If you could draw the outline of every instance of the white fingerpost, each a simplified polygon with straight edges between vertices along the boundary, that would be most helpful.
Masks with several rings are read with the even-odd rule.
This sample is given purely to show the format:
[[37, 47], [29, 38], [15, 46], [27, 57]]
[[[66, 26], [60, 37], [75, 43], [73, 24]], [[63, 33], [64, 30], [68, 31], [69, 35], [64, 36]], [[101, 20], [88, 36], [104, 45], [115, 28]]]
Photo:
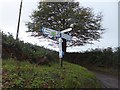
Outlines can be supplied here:
[[[71, 28], [69, 28], [64, 30], [60, 32], [61, 31], [58, 31], [44, 27], [43, 26], [41, 32], [42, 30], [43, 34], [48, 35], [48, 37], [55, 37], [59, 38], [59, 58], [61, 66], [62, 67], [63, 66], [62, 62], [63, 54], [64, 54], [66, 53], [62, 51], [65, 51], [61, 49], [63, 49], [62, 43], [64, 43], [63, 40], [64, 38], [65, 40], [65, 44], [67, 39], [68, 41], [72, 40], [72, 36], [66, 34], [64, 33], [69, 32], [73, 29]], [[66, 49], [66, 46], [65, 47]]]
[[59, 38], [59, 58], [63, 58], [63, 54], [62, 47], [62, 42], [63, 42], [62, 38]]

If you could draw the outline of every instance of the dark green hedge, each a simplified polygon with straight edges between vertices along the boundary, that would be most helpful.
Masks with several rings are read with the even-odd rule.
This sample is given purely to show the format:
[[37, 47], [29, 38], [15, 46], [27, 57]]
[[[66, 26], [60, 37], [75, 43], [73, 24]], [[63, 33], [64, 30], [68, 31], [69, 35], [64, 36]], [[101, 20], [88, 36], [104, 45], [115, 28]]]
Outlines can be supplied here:
[[106, 68], [112, 67], [117, 68], [119, 64], [118, 58], [120, 58], [120, 47], [116, 48], [116, 49], [114, 52], [112, 48], [108, 47], [107, 49], [96, 49], [89, 51], [84, 52], [82, 53], [83, 52], [77, 53], [67, 53], [65, 57], [66, 60], [73, 63], [80, 64], [89, 64], [102, 67], [108, 67]]
[[45, 49], [42, 47], [36, 46], [38, 45], [33, 45], [29, 43], [24, 43], [24, 42], [19, 40], [15, 40], [11, 34], [7, 35], [3, 33], [2, 36], [2, 57], [3, 59], [14, 58], [21, 61], [23, 60], [27, 60], [32, 63], [36, 63], [40, 64], [44, 63], [42, 64], [47, 63], [53, 61], [55, 61], [57, 57], [57, 53], [54, 51], [49, 50]]

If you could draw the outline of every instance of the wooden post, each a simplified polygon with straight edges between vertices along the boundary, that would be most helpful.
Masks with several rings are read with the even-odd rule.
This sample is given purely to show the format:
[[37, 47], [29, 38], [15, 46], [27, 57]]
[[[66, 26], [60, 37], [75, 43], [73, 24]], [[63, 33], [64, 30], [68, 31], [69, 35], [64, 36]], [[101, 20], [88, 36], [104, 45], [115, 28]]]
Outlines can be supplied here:
[[[22, 1], [24, 0], [21, 0], [19, 12], [18, 23], [16, 36], [16, 40], [18, 40], [19, 28], [20, 24], [20, 20], [22, 7]], [[17, 65], [17, 73], [19, 77], [20, 71], [20, 65], [18, 60], [16, 61]], [[14, 42], [17, 43], [17, 42], [18, 41]]]
[[21, 1], [19, 12], [18, 24], [17, 29], [16, 40], [18, 40], [19, 28], [20, 24], [20, 20], [22, 7], [22, 0]]
[[60, 62], [60, 66], [63, 67], [63, 65], [62, 58], [59, 58]]

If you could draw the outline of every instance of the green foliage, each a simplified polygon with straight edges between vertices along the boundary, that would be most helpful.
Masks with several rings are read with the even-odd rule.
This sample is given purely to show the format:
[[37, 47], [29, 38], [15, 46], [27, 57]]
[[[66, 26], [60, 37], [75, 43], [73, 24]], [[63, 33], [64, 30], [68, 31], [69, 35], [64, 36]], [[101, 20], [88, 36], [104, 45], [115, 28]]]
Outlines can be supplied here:
[[[25, 61], [21, 62], [11, 59], [7, 59], [9, 60], [3, 60], [3, 71], [2, 76], [3, 74], [2, 81], [3, 89], [6, 88], [17, 88], [15, 89], [22, 88], [100, 88], [101, 86], [99, 82], [96, 78], [93, 73], [88, 72], [88, 70], [80, 66], [73, 64], [67, 63], [69, 62], [64, 62], [64, 64], [63, 68], [60, 67], [58, 63], [51, 65], [51, 67], [44, 65], [45, 66], [40, 66], [32, 64], [29, 63]], [[15, 69], [18, 68], [19, 66], [19, 69]], [[18, 62], [19, 64], [19, 65], [17, 64]], [[13, 66], [12, 67], [12, 68], [9, 67]]]
[[65, 55], [66, 60], [70, 61], [70, 62], [78, 64], [93, 65], [97, 67], [99, 67], [112, 68], [117, 69], [119, 64], [118, 59], [119, 61], [118, 57], [119, 59], [118, 55], [120, 55], [120, 51], [119, 46], [116, 50], [116, 51], [113, 52], [112, 48], [108, 47], [107, 49], [97, 49], [89, 51], [88, 51], [81, 53], [70, 53], [66, 54], [66, 57]]
[[85, 8], [79, 5], [79, 2], [39, 2], [38, 7], [32, 14], [30, 17], [31, 21], [32, 22], [27, 22], [26, 25], [28, 28], [28, 32], [35, 32], [39, 33], [32, 36], [36, 36], [43, 35], [43, 33], [39, 31], [43, 26], [46, 27], [51, 28], [55, 30], [61, 31], [68, 28], [72, 25], [73, 30], [70, 33], [77, 38], [77, 40], [73, 40], [71, 41], [72, 45], [84, 45], [85, 43], [89, 43], [90, 40], [96, 40], [100, 38], [101, 33], [103, 29], [101, 24], [102, 18], [102, 17], [101, 13], [97, 14], [94, 14], [93, 10], [90, 8], [89, 7]]
[[19, 40], [15, 40], [11, 34], [7, 35], [3, 33], [2, 36], [2, 57], [3, 59], [12, 58], [16, 58], [14, 59], [19, 60], [21, 61], [26, 60], [32, 63], [43, 64], [48, 64], [48, 63], [53, 61], [57, 58], [57, 54], [56, 52], [45, 49], [36, 45], [33, 45], [29, 43], [24, 43], [24, 42]]

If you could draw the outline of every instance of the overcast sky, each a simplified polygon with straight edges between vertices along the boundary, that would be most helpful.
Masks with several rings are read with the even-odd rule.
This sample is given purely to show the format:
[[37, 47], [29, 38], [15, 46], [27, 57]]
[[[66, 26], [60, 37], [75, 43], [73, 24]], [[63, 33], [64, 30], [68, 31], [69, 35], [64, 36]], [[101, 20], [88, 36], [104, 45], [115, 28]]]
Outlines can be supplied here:
[[[76, 0], [79, 1], [82, 6], [87, 7], [93, 8], [93, 11], [96, 13], [102, 12], [103, 16], [103, 21], [102, 23], [104, 28], [106, 28], [106, 29], [103, 34], [101, 40], [100, 38], [100, 42], [95, 41], [94, 44], [95, 45], [88, 45], [76, 47], [72, 47], [67, 49], [67, 51], [73, 52], [74, 51], [82, 51], [87, 50], [93, 48], [102, 48], [113, 47], [113, 48], [118, 46], [118, 1], [120, 0], [96, 0], [98, 1], [92, 0]], [[18, 16], [19, 12], [19, 8], [20, 2], [22, 0], [0, 0], [0, 29], [6, 33], [8, 32], [12, 33], [15, 38], [17, 28]], [[23, 0], [23, 4], [21, 17], [21, 21], [20, 26], [19, 37], [20, 39], [26, 41], [24, 42], [28, 42], [42, 46], [46, 46], [44, 47], [54, 49], [58, 51], [58, 46], [56, 44], [52, 44], [54, 43], [54, 41], [46, 39], [39, 39], [32, 37], [30, 37], [30, 34], [24, 32], [28, 29], [27, 28], [25, 25], [25, 22], [30, 21], [30, 19], [29, 17], [33, 11], [34, 10], [37, 8], [38, 2], [40, 0]]]

